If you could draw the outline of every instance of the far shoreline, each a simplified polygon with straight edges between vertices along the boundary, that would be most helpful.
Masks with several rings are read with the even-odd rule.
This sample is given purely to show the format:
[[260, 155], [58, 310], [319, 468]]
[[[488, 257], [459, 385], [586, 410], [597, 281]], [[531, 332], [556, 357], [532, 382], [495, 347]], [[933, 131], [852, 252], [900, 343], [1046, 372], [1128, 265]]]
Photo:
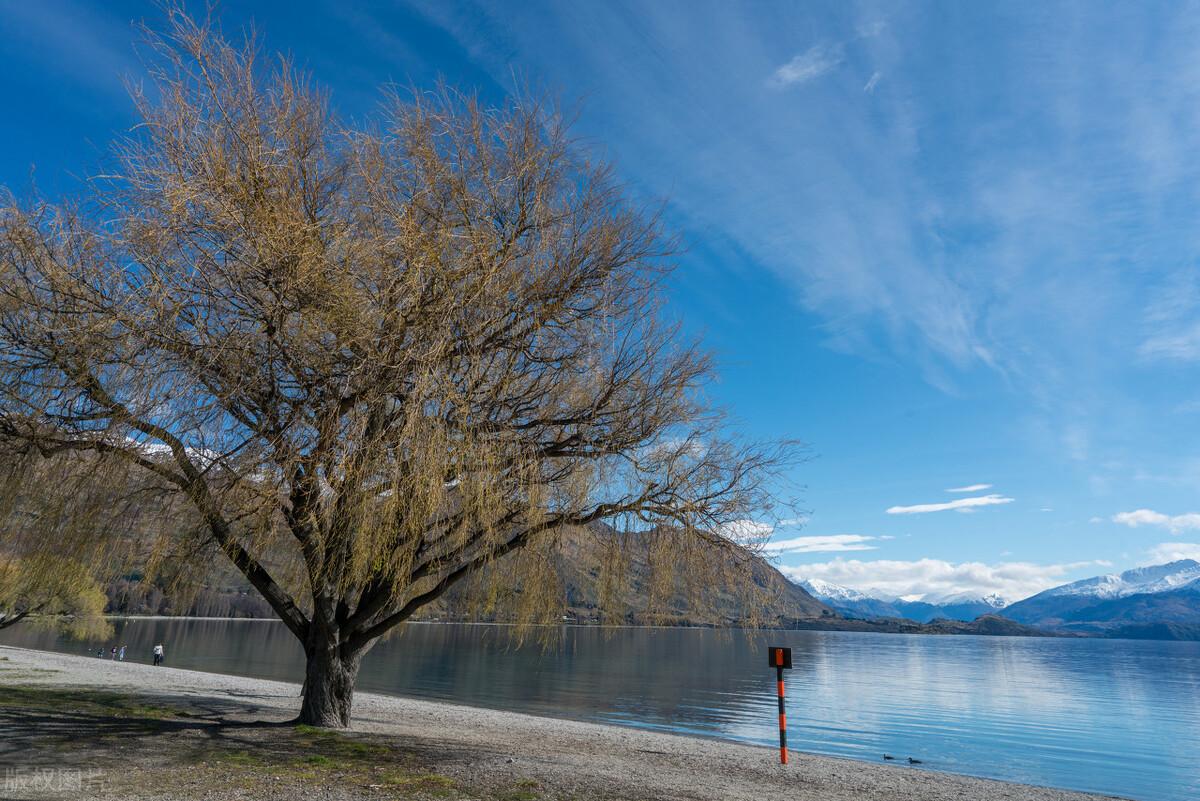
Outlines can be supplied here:
[[[500, 627], [607, 629], [653, 630], [721, 630], [763, 632], [816, 631], [891, 635], [962, 636], [1073, 639], [1127, 639], [1105, 637], [1093, 633], [1036, 629], [1018, 624], [1020, 631], [1002, 632], [975, 631], [968, 628], [976, 622], [941, 620], [928, 623], [892, 618], [873, 620], [854, 618], [842, 618], [840, 624], [814, 619], [798, 619], [787, 625], [764, 626], [708, 625], [690, 623], [670, 624], [630, 624], [594, 623], [564, 620], [560, 623], [521, 624], [500, 621], [440, 620], [409, 620], [403, 624], [478, 626]], [[107, 613], [103, 616], [109, 620], [155, 620], [280, 622], [278, 617], [240, 617], [122, 614]]]

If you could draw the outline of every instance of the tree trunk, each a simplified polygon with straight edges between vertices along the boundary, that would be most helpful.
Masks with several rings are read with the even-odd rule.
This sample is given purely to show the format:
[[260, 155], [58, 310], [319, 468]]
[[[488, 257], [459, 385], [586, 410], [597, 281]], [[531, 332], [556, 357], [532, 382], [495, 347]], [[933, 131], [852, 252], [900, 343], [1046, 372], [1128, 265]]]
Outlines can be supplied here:
[[350, 722], [354, 686], [361, 659], [361, 653], [346, 653], [337, 646], [336, 637], [333, 642], [310, 644], [306, 648], [307, 662], [302, 704], [298, 722], [314, 726], [332, 728], [346, 728]]

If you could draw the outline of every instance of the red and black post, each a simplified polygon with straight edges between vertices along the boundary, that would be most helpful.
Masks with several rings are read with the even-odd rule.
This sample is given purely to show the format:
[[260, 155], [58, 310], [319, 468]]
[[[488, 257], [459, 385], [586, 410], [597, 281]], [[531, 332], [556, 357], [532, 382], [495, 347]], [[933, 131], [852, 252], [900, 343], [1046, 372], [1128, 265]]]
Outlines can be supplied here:
[[777, 672], [778, 713], [780, 749], [780, 763], [786, 765], [788, 761], [786, 730], [785, 689], [783, 674], [784, 669], [792, 669], [791, 648], [775, 647], [770, 647], [768, 651], [770, 665], [775, 667]]

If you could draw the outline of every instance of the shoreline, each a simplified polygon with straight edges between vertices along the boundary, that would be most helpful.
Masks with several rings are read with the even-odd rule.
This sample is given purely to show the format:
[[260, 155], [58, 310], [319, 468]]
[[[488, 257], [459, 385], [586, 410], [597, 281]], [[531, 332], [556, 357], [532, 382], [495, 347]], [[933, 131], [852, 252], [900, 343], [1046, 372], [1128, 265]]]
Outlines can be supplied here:
[[[906, 619], [891, 618], [876, 620], [845, 618], [839, 624], [816, 620], [795, 620], [792, 625], [751, 627], [708, 625], [685, 623], [674, 625], [652, 624], [624, 624], [573, 622], [530, 624], [520, 624], [505, 622], [462, 620], [407, 620], [404, 625], [457, 625], [462, 626], [552, 628], [677, 630], [714, 630], [780, 632], [804, 631], [860, 634], [1005, 638], [1030, 639], [1122, 639], [1084, 633], [1034, 629], [1027, 626], [1028, 631], [996, 633], [967, 630], [968, 621], [942, 621], [952, 625], [940, 628], [932, 623], [920, 623]], [[110, 620], [128, 620], [270, 622], [282, 622], [276, 617], [229, 617], [166, 615], [105, 614], [104, 618]]]
[[[920, 801], [985, 801], [1095, 801], [1106, 796], [1011, 783], [903, 766], [792, 752], [789, 766], [780, 767], [776, 749], [728, 741], [369, 693], [357, 693], [350, 736], [380, 737], [421, 752], [428, 768], [468, 787], [482, 782], [535, 783], [551, 794], [530, 797], [697, 799], [756, 801], [765, 797], [787, 797], [791, 801], [847, 801], [868, 798]], [[277, 732], [297, 714], [299, 685], [168, 667], [158, 667], [0, 645], [0, 687], [34, 687], [49, 693], [93, 692], [130, 693], [144, 703], [170, 706], [182, 719], [219, 710], [214, 726], [258, 727]], [[86, 762], [89, 745], [86, 735], [73, 741]], [[144, 797], [215, 798], [164, 793]], [[8, 764], [19, 765], [19, 751], [5, 756]], [[19, 715], [6, 725], [25, 725]], [[300, 798], [343, 797], [324, 794]]]

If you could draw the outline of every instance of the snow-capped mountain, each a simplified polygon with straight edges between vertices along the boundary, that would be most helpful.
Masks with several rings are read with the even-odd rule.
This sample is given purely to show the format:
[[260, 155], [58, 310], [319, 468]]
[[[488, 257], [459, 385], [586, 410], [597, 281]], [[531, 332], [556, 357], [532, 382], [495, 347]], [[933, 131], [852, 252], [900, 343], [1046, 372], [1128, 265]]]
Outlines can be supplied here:
[[926, 596], [922, 598], [922, 602], [938, 605], [973, 604], [984, 604], [995, 609], [1004, 609], [1007, 605], [1007, 601], [999, 595], [994, 593], [988, 594], [982, 594], [970, 592], [963, 592], [941, 596]]
[[1069, 596], [1092, 596], [1105, 599], [1123, 597], [1135, 594], [1164, 592], [1180, 588], [1200, 578], [1200, 562], [1188, 558], [1161, 565], [1131, 569], [1118, 574], [1109, 574], [1081, 580], [1050, 589], [1039, 595], [1048, 597]]
[[1074, 631], [1113, 637], [1167, 639], [1200, 639], [1200, 561], [1185, 559], [1162, 565], [1131, 569], [1118, 574], [1096, 576], [1056, 587], [1009, 605], [996, 594], [957, 593], [940, 596], [925, 595], [919, 600], [905, 600], [870, 591], [862, 591], [815, 579], [796, 582], [809, 593], [844, 616], [859, 618], [905, 618], [925, 623], [937, 618], [970, 621], [983, 614], [998, 614], [1015, 622], [1047, 629]]
[[816, 579], [796, 582], [803, 588], [816, 598], [846, 617], [867, 618], [902, 617], [892, 603], [892, 599], [873, 598], [860, 591]]
[[1012, 605], [1005, 610], [1004, 615], [1018, 622], [1044, 627], [1116, 633], [1122, 636], [1143, 636], [1143, 632], [1156, 627], [1175, 626], [1174, 636], [1180, 636], [1184, 628], [1200, 634], [1200, 562], [1188, 559], [1162, 565], [1133, 569], [1121, 573], [1093, 577], [1050, 589]]
[[870, 598], [863, 593], [853, 589], [816, 579], [806, 579], [797, 583], [815, 597], [830, 601], [860, 601]]
[[981, 596], [977, 594], [961, 593], [919, 600], [905, 600], [881, 593], [868, 593], [816, 579], [810, 579], [797, 582], [812, 595], [846, 616], [864, 618], [906, 618], [920, 622], [928, 622], [937, 618], [970, 621], [982, 614], [991, 613], [1005, 607], [1005, 600], [995, 595]]

